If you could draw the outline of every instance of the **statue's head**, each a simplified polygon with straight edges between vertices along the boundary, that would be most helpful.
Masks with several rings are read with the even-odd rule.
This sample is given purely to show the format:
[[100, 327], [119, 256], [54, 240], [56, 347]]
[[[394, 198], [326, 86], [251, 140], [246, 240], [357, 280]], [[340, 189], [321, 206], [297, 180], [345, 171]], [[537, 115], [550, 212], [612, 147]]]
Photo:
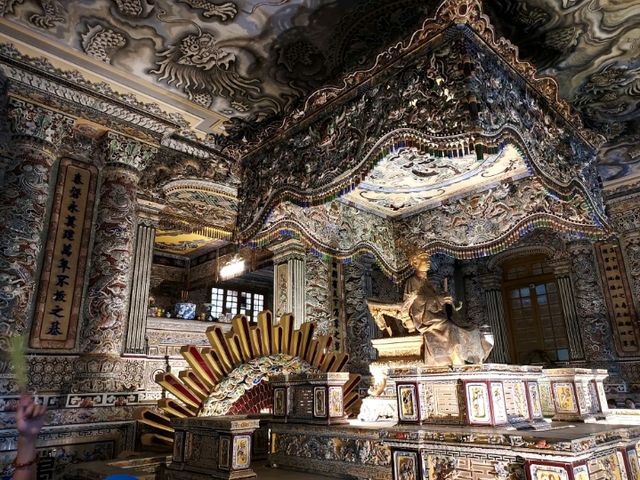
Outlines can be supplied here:
[[426, 253], [420, 253], [413, 255], [410, 259], [411, 264], [414, 269], [418, 272], [426, 274], [430, 267], [430, 256]]

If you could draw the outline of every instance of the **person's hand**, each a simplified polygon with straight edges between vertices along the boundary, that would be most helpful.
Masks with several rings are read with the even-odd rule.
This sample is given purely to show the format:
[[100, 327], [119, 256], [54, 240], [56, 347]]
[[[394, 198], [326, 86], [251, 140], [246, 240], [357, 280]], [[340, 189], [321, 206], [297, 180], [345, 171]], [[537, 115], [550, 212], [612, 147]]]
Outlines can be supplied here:
[[20, 435], [26, 438], [35, 440], [43, 426], [45, 420], [46, 406], [35, 404], [31, 395], [25, 393], [20, 397], [16, 414], [16, 424], [19, 435]]
[[454, 305], [454, 301], [452, 296], [444, 296], [442, 300], [443, 303], [445, 304], [449, 304], [453, 306]]

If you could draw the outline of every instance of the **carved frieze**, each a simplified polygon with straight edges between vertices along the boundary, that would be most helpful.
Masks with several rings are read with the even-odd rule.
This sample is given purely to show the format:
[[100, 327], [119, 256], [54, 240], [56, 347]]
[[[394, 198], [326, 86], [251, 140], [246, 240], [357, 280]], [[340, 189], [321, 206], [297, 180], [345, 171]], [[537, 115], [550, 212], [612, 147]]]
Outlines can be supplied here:
[[264, 229], [255, 239], [259, 244], [276, 240], [282, 232], [295, 231], [318, 250], [340, 257], [346, 257], [359, 253], [373, 253], [387, 272], [397, 272], [406, 267], [406, 263], [401, 263], [396, 259], [395, 235], [391, 224], [385, 219], [337, 201], [326, 204], [307, 208], [300, 207], [288, 201], [277, 206], [271, 214]]
[[11, 130], [16, 137], [27, 137], [41, 142], [51, 149], [57, 149], [61, 144], [64, 138], [70, 134], [74, 122], [73, 118], [35, 104], [13, 97], [9, 97], [7, 114]]

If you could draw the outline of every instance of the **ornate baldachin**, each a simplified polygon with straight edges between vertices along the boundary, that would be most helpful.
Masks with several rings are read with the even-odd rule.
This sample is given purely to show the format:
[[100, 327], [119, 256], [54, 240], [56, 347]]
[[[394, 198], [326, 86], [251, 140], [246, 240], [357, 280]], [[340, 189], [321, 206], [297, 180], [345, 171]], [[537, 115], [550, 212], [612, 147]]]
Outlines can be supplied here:
[[545, 162], [529, 148], [529, 142], [525, 141], [526, 136], [516, 126], [509, 124], [500, 127], [496, 132], [471, 134], [443, 135], [431, 135], [412, 128], [399, 128], [385, 134], [375, 142], [353, 169], [343, 173], [324, 186], [309, 190], [304, 190], [291, 185], [286, 185], [274, 191], [262, 207], [262, 212], [255, 215], [252, 223], [245, 227], [239, 224], [236, 238], [244, 243], [256, 235], [274, 209], [279, 203], [290, 201], [300, 206], [306, 207], [325, 203], [352, 191], [380, 161], [388, 155], [405, 148], [417, 148], [419, 154], [442, 156], [456, 154], [461, 151], [474, 149], [479, 156], [483, 153], [494, 153], [504, 142], [512, 142], [525, 160], [529, 159], [534, 172], [539, 175], [546, 187], [562, 196], [568, 196], [578, 193], [587, 197], [592, 211], [602, 225], [607, 225], [606, 217], [599, 203], [594, 199], [591, 191], [576, 175], [567, 175], [565, 180], [547, 173]]
[[482, 40], [487, 48], [502, 57], [507, 65], [521, 77], [536, 92], [548, 102], [549, 107], [554, 110], [577, 131], [580, 136], [595, 145], [602, 142], [601, 138], [585, 129], [583, 123], [578, 114], [572, 112], [568, 103], [560, 98], [558, 84], [553, 78], [546, 76], [539, 76], [531, 63], [519, 59], [518, 48], [505, 38], [497, 37], [488, 17], [484, 14], [480, 0], [445, 0], [438, 8], [434, 16], [426, 19], [420, 29], [413, 33], [409, 39], [397, 43], [378, 55], [370, 68], [355, 71], [346, 75], [338, 85], [320, 88], [308, 96], [303, 107], [288, 114], [282, 121], [266, 125], [242, 147], [241, 151], [245, 157], [249, 157], [273, 141], [290, 135], [310, 122], [316, 114], [330, 106], [352, 96], [355, 89], [360, 89], [370, 82], [372, 78], [406, 56], [434, 42], [449, 28], [458, 28], [464, 25], [473, 32], [465, 32], [466, 36]]

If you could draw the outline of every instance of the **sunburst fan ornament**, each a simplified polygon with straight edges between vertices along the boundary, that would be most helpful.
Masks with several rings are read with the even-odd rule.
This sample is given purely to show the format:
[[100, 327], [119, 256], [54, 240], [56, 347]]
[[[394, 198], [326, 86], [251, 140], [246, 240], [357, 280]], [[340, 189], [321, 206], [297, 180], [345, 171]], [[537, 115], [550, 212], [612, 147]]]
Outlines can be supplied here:
[[[267, 382], [270, 374], [312, 372], [344, 372], [348, 359], [348, 354], [331, 350], [334, 341], [332, 336], [320, 336], [314, 340], [314, 323], [306, 322], [298, 329], [294, 329], [294, 316], [287, 314], [282, 316], [279, 323], [273, 325], [271, 312], [263, 311], [258, 316], [257, 325], [250, 325], [246, 316], [238, 315], [233, 320], [231, 330], [225, 334], [219, 326], [210, 327], [206, 333], [211, 347], [185, 345], [180, 352], [190, 367], [176, 375], [167, 372], [157, 374], [155, 381], [173, 398], [164, 398], [158, 401], [157, 409], [143, 409], [138, 419], [153, 431], [142, 435], [141, 442], [146, 445], [161, 444], [169, 445], [173, 443], [173, 430], [170, 419], [212, 415], [226, 415], [233, 403], [263, 382]], [[360, 375], [350, 374], [348, 382], [343, 386], [345, 412], [350, 415], [356, 414], [360, 401], [356, 388], [360, 380]]]

